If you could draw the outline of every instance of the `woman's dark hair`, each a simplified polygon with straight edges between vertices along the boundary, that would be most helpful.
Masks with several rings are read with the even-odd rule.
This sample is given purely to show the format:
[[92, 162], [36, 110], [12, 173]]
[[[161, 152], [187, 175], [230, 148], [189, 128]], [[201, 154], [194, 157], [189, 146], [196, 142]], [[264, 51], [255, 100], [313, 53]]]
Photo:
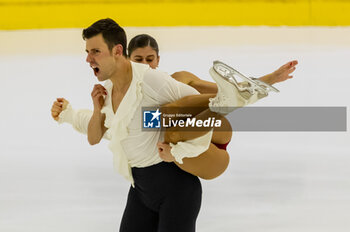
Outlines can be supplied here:
[[128, 45], [128, 55], [130, 58], [131, 53], [138, 48], [143, 48], [149, 46], [155, 51], [156, 51], [157, 57], [159, 54], [159, 48], [157, 43], [155, 39], [149, 35], [145, 34], [140, 34], [131, 39]]
[[118, 25], [115, 21], [109, 18], [105, 18], [107, 19], [102, 19], [94, 23], [90, 26], [87, 28], [83, 30], [82, 35], [83, 39], [89, 39], [101, 33], [103, 38], [109, 49], [111, 51], [114, 46], [120, 43], [123, 47], [123, 54], [125, 57], [127, 56], [126, 51], [126, 42], [127, 44], [126, 34], [123, 28]]

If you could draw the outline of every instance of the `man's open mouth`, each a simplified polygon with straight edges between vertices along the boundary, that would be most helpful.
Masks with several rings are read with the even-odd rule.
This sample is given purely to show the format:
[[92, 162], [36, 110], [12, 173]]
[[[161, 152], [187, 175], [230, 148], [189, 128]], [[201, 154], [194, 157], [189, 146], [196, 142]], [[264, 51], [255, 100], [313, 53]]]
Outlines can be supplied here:
[[97, 67], [91, 66], [93, 70], [95, 75], [97, 75], [98, 71], [99, 73], [99, 68]]

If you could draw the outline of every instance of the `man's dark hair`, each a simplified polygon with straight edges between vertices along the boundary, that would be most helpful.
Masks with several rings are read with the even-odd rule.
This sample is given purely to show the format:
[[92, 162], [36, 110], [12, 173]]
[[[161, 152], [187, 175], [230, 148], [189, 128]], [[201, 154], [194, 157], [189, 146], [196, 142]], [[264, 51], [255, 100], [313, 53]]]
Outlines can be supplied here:
[[87, 28], [83, 30], [82, 35], [82, 36], [84, 40], [89, 39], [99, 34], [102, 34], [102, 36], [110, 51], [111, 51], [114, 46], [120, 43], [123, 47], [123, 54], [125, 57], [127, 56], [126, 51], [126, 42], [127, 44], [126, 34], [123, 28], [118, 25], [115, 21], [109, 18], [105, 18], [107, 19], [102, 19], [97, 21]]
[[155, 39], [149, 35], [145, 34], [140, 34], [131, 39], [128, 46], [128, 54], [129, 58], [131, 54], [135, 49], [139, 48], [143, 48], [149, 46], [155, 51], [156, 51], [157, 57], [159, 54], [159, 48], [157, 43]]

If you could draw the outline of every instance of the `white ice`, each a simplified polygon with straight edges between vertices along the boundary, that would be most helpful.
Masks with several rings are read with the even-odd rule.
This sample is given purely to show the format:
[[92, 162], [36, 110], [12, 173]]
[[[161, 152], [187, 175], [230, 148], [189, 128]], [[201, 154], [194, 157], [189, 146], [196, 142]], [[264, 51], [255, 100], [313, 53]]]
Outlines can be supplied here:
[[[0, 128], [0, 232], [100, 232], [117, 231], [125, 205], [129, 183], [112, 170], [112, 154], [104, 141], [96, 146], [89, 146], [85, 136], [77, 133], [68, 125], [58, 125], [50, 116], [51, 105], [56, 97], [64, 97], [70, 101], [74, 108], [92, 108], [90, 92], [97, 81], [85, 60], [84, 44], [80, 29], [20, 31], [0, 31], [0, 97], [1, 101]], [[229, 169], [220, 177], [211, 181], [203, 181], [203, 202], [197, 225], [197, 231], [204, 232], [214, 231], [229, 232], [348, 232], [350, 227], [350, 132], [236, 132], [228, 148], [231, 158]], [[213, 60], [222, 60], [245, 74], [258, 77], [271, 72], [289, 60], [297, 59], [299, 63], [293, 79], [277, 85], [281, 92], [258, 102], [257, 106], [350, 106], [349, 75], [350, 45], [350, 28], [246, 27], [201, 27], [197, 28], [126, 28], [129, 38], [140, 33], [149, 33], [159, 40], [161, 60], [160, 69], [171, 73], [182, 70], [190, 71], [204, 79], [210, 80], [208, 72]]]

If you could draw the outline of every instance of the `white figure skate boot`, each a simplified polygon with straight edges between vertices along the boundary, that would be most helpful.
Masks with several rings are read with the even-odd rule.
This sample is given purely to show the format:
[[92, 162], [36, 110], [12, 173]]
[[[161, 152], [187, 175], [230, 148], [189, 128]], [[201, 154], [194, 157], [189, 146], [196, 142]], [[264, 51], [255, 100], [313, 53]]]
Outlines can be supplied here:
[[[218, 88], [218, 92], [215, 98], [210, 99], [209, 107], [211, 111], [219, 113], [224, 115], [229, 113], [238, 107], [242, 107], [246, 105], [251, 104], [262, 98], [267, 96], [269, 91], [279, 92], [279, 90], [272, 86], [257, 79], [247, 77], [240, 73], [236, 70], [229, 66], [219, 61], [213, 61], [213, 67], [208, 71], [217, 84]], [[237, 78], [241, 79], [243, 82], [239, 83], [236, 79]]]

